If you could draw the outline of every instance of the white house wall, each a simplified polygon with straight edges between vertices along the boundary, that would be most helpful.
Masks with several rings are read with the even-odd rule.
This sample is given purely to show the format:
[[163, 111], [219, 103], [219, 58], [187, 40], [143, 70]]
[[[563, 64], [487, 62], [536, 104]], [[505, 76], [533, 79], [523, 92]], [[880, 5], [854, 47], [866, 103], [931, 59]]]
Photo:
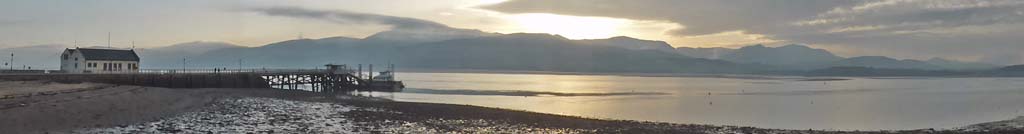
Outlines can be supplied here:
[[[85, 69], [85, 60], [81, 53], [81, 52], [76, 50], [73, 54], [69, 54], [70, 51], [65, 50], [62, 54], [60, 58], [61, 62], [61, 70], [66, 72], [73, 73], [82, 73]], [[68, 55], [68, 58], [65, 58], [64, 55]], [[76, 66], [77, 63], [77, 68]]]
[[[92, 67], [89, 67], [85, 68], [85, 72], [96, 73], [117, 73], [134, 72], [138, 72], [138, 68], [132, 68], [132, 64], [137, 66], [139, 62], [135, 61], [105, 61], [93, 60], [89, 60], [84, 62], [86, 63], [84, 64], [88, 65], [88, 63], [95, 63], [96, 66]], [[112, 65], [110, 69], [108, 70], [104, 70], [104, 64], [107, 64]], [[120, 67], [116, 67], [116, 66], [120, 65]]]
[[[68, 54], [69, 51], [64, 51], [60, 58], [61, 62], [60, 69], [65, 72], [70, 73], [119, 73], [138, 72], [138, 61], [115, 61], [93, 60], [86, 60], [80, 51], [76, 50], [76, 53], [70, 54], [68, 58], [64, 59], [63, 55]], [[104, 70], [104, 64], [108, 64], [112, 65], [116, 65], [120, 64], [121, 68], [112, 68], [108, 70]], [[89, 66], [90, 62], [96, 65], [94, 66]], [[133, 69], [132, 65], [137, 66]]]

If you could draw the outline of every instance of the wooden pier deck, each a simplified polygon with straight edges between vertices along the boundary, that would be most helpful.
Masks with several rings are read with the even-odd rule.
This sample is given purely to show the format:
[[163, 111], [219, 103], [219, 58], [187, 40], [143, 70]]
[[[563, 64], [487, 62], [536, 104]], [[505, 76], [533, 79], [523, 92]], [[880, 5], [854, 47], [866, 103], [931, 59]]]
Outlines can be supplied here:
[[399, 92], [405, 87], [402, 82], [391, 79], [385, 80], [374, 79], [372, 73], [366, 75], [360, 70], [351, 70], [346, 67], [337, 65], [328, 65], [328, 69], [240, 69], [230, 70], [208, 69], [176, 70], [142, 70], [138, 72], [124, 73], [83, 73], [79, 74], [61, 73], [36, 73], [0, 74], [0, 80], [28, 81], [33, 80], [47, 80], [61, 82], [89, 82], [159, 87], [174, 88], [272, 88], [294, 90], [308, 90], [316, 92], [333, 93], [338, 93], [356, 91]]

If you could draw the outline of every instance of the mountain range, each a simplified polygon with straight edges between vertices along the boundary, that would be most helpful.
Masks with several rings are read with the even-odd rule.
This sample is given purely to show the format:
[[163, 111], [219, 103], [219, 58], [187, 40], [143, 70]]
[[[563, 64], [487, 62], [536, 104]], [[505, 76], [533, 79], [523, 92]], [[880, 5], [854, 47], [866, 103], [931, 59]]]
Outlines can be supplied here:
[[558, 35], [521, 33], [504, 34], [462, 31], [457, 34], [443, 34], [437, 37], [425, 36], [412, 37], [402, 41], [399, 36], [414, 36], [410, 33], [396, 34], [386, 31], [388, 38], [378, 38], [384, 35], [374, 35], [363, 39], [344, 37], [334, 37], [318, 39], [301, 39], [278, 42], [259, 47], [233, 47], [214, 50], [204, 54], [195, 55], [195, 61], [189, 64], [197, 66], [220, 66], [231, 67], [237, 65], [238, 60], [260, 67], [281, 68], [308, 67], [331, 63], [399, 64], [409, 68], [450, 69], [476, 69], [583, 72], [674, 72], [697, 73], [747, 73], [772, 70], [809, 70], [848, 66], [899, 69], [944, 70], [979, 70], [997, 68], [997, 65], [950, 60], [939, 58], [924, 61], [907, 59], [901, 60], [881, 56], [841, 57], [823, 49], [812, 48], [805, 45], [795, 44], [773, 47], [762, 45], [752, 45], [736, 49], [724, 48], [692, 48], [684, 47], [674, 48], [666, 42], [638, 39], [624, 36], [601, 39], [572, 40]]
[[[173, 66], [180, 67], [182, 59], [195, 55], [201, 55], [211, 51], [233, 48], [245, 48], [245, 47], [223, 42], [212, 42], [197, 41], [193, 42], [181, 43], [168, 46], [148, 49], [136, 49], [136, 51], [139, 55], [142, 62], [140, 62], [140, 66], [145, 67], [152, 67], [167, 68]], [[171, 62], [173, 61], [179, 61], [177, 62]]]
[[896, 69], [942, 70], [980, 70], [993, 69], [999, 67], [999, 65], [989, 64], [977, 62], [968, 62], [952, 60], [941, 58], [934, 58], [925, 61], [909, 59], [905, 59], [901, 60], [883, 56], [868, 56], [850, 57], [848, 58], [837, 56], [827, 50], [811, 48], [805, 45], [793, 44], [778, 47], [769, 47], [762, 45], [756, 45], [746, 46], [738, 49], [720, 48], [694, 48], [682, 47], [676, 48], [676, 51], [683, 55], [694, 57], [723, 60], [736, 63], [764, 65], [787, 69], [788, 70], [809, 70], [822, 69], [832, 67], [862, 67]]
[[[302, 39], [279, 42], [260, 47], [244, 48], [229, 48], [213, 50], [207, 53], [199, 55], [190, 64], [196, 66], [231, 67], [241, 60], [252, 67], [281, 68], [314, 67], [330, 63], [397, 64], [407, 68], [442, 69], [482, 69], [505, 70], [550, 71], [581, 72], [676, 72], [699, 73], [733, 73], [758, 69], [724, 61], [695, 58], [680, 55], [671, 51], [657, 50], [661, 49], [672, 49], [667, 43], [656, 41], [647, 41], [624, 37], [598, 40], [570, 40], [558, 35], [517, 33], [460, 38], [409, 45], [407, 41], [383, 41], [371, 38], [361, 39], [338, 37], [319, 39]], [[652, 44], [666, 45], [662, 48], [653, 49], [646, 46]], [[405, 42], [407, 43], [387, 43], [389, 42]]]
[[[663, 41], [646, 40], [623, 36], [601, 39], [572, 40], [558, 35], [522, 33], [504, 34], [483, 32], [478, 30], [448, 28], [385, 30], [365, 38], [335, 37], [316, 39], [300, 39], [283, 41], [257, 47], [247, 47], [221, 42], [189, 42], [163, 47], [144, 49], [136, 49], [143, 61], [141, 65], [145, 68], [159, 68], [172, 69], [184, 66], [194, 68], [236, 68], [240, 66], [247, 68], [310, 68], [330, 64], [396, 64], [403, 68], [442, 69], [473, 69], [537, 71], [590, 72], [635, 72], [658, 73], [662, 72], [685, 73], [752, 73], [776, 71], [808, 71], [838, 67], [858, 67], [890, 69], [941, 70], [978, 70], [993, 69], [1000, 66], [984, 63], [966, 62], [937, 58], [924, 61], [908, 59], [900, 60], [882, 56], [840, 57], [826, 50], [795, 44], [773, 47], [757, 44], [734, 49], [728, 48], [699, 48], [681, 47], [675, 48]], [[26, 65], [56, 69], [56, 58], [65, 46], [57, 45], [0, 49], [2, 53], [13, 52], [24, 53], [25, 57], [18, 57]]]

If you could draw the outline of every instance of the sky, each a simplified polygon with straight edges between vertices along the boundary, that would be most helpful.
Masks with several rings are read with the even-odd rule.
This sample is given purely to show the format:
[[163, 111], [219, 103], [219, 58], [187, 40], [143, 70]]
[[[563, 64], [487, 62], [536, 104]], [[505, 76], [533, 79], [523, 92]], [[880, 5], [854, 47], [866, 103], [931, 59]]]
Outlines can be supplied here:
[[[318, 38], [341, 36], [361, 38], [382, 31], [416, 25], [436, 25], [501, 33], [551, 33], [574, 39], [592, 39], [627, 36], [643, 39], [665, 41], [676, 47], [723, 47], [734, 48], [754, 44], [780, 45], [789, 44], [804, 44], [817, 48], [823, 48], [843, 56], [883, 55], [898, 58], [925, 59], [937, 57], [971, 61], [983, 61], [1004, 64], [1024, 64], [1024, 1], [1016, 0], [372, 0], [174, 0], [5, 0], [0, 2], [0, 48], [50, 44], [61, 44], [71, 46], [106, 46], [108, 33], [113, 47], [156, 47], [195, 41], [218, 41], [247, 46], [258, 46], [299, 37]], [[323, 11], [336, 15], [329, 19], [315, 19], [317, 14], [304, 14], [305, 18], [289, 11]]]

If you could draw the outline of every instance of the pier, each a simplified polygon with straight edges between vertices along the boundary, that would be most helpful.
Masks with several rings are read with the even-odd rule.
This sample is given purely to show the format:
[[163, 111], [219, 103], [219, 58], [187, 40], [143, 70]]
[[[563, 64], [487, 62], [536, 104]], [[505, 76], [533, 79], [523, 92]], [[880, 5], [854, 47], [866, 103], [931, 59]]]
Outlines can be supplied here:
[[137, 72], [117, 73], [24, 73], [0, 74], [0, 80], [22, 81], [45, 80], [60, 82], [88, 82], [173, 88], [270, 88], [290, 90], [306, 90], [325, 93], [339, 93], [355, 91], [396, 92], [400, 92], [404, 86], [402, 82], [394, 80], [393, 75], [394, 65], [389, 65], [386, 71], [378, 72], [379, 76], [375, 77], [371, 64], [369, 72], [363, 72], [361, 64], [355, 70], [345, 65], [337, 65], [327, 64], [325, 69], [190, 69], [168, 70], [141, 70]]

